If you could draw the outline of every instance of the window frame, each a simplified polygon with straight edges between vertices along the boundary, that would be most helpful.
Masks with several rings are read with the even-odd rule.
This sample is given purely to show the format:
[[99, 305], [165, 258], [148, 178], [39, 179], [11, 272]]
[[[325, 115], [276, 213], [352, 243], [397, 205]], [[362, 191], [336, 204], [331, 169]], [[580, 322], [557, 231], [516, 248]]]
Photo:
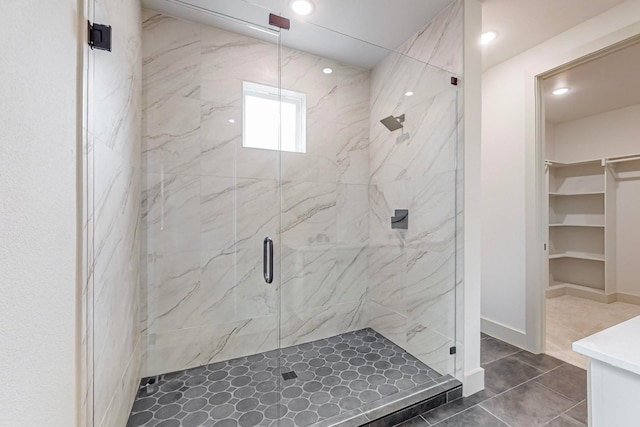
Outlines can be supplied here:
[[[306, 153], [306, 94], [304, 93], [247, 81], [242, 81], [242, 112], [243, 116], [242, 135], [242, 148], [264, 149], [298, 153]], [[295, 143], [294, 150], [283, 149], [281, 139], [278, 140], [278, 146], [271, 148], [258, 147], [249, 145], [246, 137], [248, 124], [246, 108], [246, 96], [250, 96], [276, 102], [292, 104], [296, 107], [295, 124]], [[280, 115], [280, 120], [282, 124], [282, 118]], [[279, 113], [282, 114], [282, 108]]]

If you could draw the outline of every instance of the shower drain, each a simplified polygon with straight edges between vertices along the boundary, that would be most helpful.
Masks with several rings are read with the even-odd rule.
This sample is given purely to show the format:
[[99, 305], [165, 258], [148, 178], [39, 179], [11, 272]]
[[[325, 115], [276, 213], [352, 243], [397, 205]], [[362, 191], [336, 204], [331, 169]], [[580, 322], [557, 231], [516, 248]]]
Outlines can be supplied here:
[[289, 371], [291, 372], [286, 372], [282, 374], [282, 376], [285, 381], [297, 378], [297, 374], [293, 371]]

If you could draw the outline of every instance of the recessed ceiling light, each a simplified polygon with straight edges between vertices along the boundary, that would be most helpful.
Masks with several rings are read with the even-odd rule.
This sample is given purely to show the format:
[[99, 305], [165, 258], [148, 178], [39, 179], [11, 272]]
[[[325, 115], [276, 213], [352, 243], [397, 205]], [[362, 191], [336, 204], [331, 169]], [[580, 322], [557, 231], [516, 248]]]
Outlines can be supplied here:
[[308, 15], [313, 12], [314, 8], [314, 4], [309, 0], [294, 0], [290, 2], [290, 7], [296, 14], [303, 15]]
[[552, 94], [555, 95], [562, 95], [567, 93], [568, 91], [569, 93], [569, 88], [565, 88], [567, 87], [563, 88], [560, 88], [553, 90]]
[[405, 96], [409, 97], [414, 95], [414, 92], [410, 91], [409, 91], [405, 93]]
[[323, 69], [323, 73], [327, 74], [331, 74], [333, 71], [333, 69], [328, 67]]
[[236, 122], [234, 121], [236, 120], [232, 119], [227, 120], [230, 122], [228, 123], [232, 123], [232, 124]]
[[496, 31], [489, 31], [482, 34], [480, 42], [482, 45], [486, 45], [495, 40], [498, 34]]

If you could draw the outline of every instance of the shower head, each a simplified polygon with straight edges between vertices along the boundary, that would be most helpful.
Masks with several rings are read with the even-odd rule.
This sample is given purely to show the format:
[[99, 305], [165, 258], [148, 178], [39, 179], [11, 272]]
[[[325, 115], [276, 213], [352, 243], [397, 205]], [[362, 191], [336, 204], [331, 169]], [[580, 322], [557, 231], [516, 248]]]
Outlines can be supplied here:
[[388, 130], [392, 132], [399, 129], [403, 128], [403, 123], [405, 119], [405, 115], [403, 114], [395, 118], [393, 115], [392, 115], [385, 118], [381, 120], [381, 122]]

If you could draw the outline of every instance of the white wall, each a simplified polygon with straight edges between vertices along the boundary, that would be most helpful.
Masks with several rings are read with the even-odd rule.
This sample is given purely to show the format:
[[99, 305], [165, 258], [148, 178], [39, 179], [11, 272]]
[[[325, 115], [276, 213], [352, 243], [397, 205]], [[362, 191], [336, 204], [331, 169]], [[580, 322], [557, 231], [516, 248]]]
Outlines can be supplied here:
[[536, 76], [556, 67], [640, 33], [640, 1], [630, 0], [486, 71], [483, 75], [482, 152], [483, 219], [482, 228], [482, 313], [484, 330], [508, 341], [534, 351], [541, 350], [542, 264], [540, 211], [538, 204], [542, 202], [536, 187], [542, 184], [542, 158], [536, 147]]
[[[0, 67], [0, 215], [0, 375], [2, 386], [0, 390], [0, 426], [34, 426], [68, 427], [76, 425], [76, 229], [77, 81], [77, 28], [78, 2], [74, 0], [3, 0], [0, 4], [0, 35], [3, 57]], [[48, 37], [34, 27], [35, 23], [44, 23]]]
[[640, 153], [640, 104], [554, 125], [555, 140], [554, 145], [555, 152], [553, 159], [559, 161], [572, 161], [612, 157]]
[[482, 13], [481, 4], [476, 0], [464, 0], [464, 79], [463, 83], [464, 97], [463, 131], [464, 145], [463, 153], [464, 165], [462, 174], [464, 175], [464, 209], [463, 230], [464, 266], [463, 270], [464, 282], [462, 299], [464, 306], [463, 311], [464, 344], [463, 348], [464, 358], [463, 362], [464, 374], [464, 395], [468, 396], [484, 388], [484, 371], [480, 366], [480, 304], [482, 257], [481, 211], [482, 207], [481, 176], [481, 122], [479, 114], [481, 110], [481, 52], [478, 42], [481, 31]]

